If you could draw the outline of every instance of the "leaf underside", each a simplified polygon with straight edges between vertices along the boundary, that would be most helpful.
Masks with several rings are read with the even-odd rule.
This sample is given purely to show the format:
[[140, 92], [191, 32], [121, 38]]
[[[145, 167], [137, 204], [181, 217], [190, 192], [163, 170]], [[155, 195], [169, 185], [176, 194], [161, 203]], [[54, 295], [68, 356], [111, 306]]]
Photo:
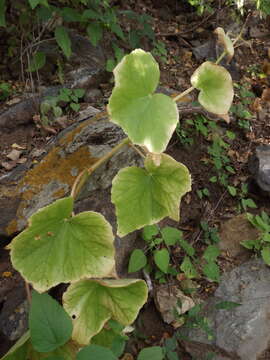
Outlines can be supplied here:
[[110, 319], [115, 320], [125, 326], [131, 324], [135, 319], [140, 309], [147, 299], [147, 287], [144, 281], [133, 279], [124, 279], [120, 280], [83, 280], [69, 286], [63, 297], [64, 307], [68, 313], [73, 319], [73, 333], [72, 338], [81, 345], [87, 345], [93, 336], [100, 332], [106, 322]]
[[209, 61], [207, 61], [200, 65], [193, 74], [191, 78], [191, 82], [194, 87], [200, 91], [198, 99], [201, 105], [208, 111], [215, 114], [219, 115], [223, 115], [227, 114], [229, 110], [232, 103], [234, 94], [233, 87], [232, 79], [230, 73], [223, 67], [215, 64]]

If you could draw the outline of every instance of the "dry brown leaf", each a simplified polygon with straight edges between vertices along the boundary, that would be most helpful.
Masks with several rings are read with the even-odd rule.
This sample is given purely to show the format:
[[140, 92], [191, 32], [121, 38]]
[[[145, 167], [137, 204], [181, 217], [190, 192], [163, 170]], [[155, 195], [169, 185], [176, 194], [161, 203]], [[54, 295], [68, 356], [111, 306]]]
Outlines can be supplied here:
[[57, 133], [57, 131], [53, 128], [49, 126], [47, 126], [41, 125], [42, 128], [47, 132], [51, 134], [56, 135]]
[[16, 143], [14, 143], [10, 146], [14, 149], [25, 150], [26, 148], [27, 147], [23, 145], [19, 145]]
[[14, 161], [17, 161], [22, 153], [22, 152], [23, 151], [14, 149], [7, 155], [6, 156], [6, 157]]
[[264, 88], [261, 98], [263, 101], [270, 102], [270, 88], [266, 88], [265, 90]]
[[133, 358], [132, 354], [129, 353], [125, 353], [121, 359], [122, 360], [134, 360], [134, 356]]
[[270, 75], [270, 62], [266, 60], [264, 60], [262, 67], [263, 72], [267, 75]]
[[6, 102], [6, 106], [7, 105], [9, 106], [14, 105], [20, 102], [22, 99], [18, 97], [16, 97]]
[[25, 157], [21, 158], [17, 161], [17, 163], [22, 164], [26, 162], [27, 160], [27, 158]]
[[261, 99], [260, 98], [256, 98], [252, 104], [251, 103], [250, 107], [253, 112], [258, 112], [262, 110], [261, 101]]
[[40, 121], [40, 115], [39, 114], [35, 114], [35, 116], [34, 114], [32, 118], [35, 123], [40, 123], [41, 119]]
[[1, 166], [7, 170], [11, 170], [12, 169], [17, 165], [16, 161], [11, 161], [13, 162], [1, 162]]

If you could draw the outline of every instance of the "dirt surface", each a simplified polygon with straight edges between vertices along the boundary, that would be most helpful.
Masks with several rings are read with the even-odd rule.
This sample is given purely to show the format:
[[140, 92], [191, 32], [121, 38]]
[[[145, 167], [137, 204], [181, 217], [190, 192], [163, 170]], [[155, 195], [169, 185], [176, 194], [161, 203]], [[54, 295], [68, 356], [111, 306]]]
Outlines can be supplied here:
[[[268, 98], [266, 91], [269, 87], [270, 64], [269, 51], [270, 47], [268, 19], [261, 19], [255, 11], [245, 26], [247, 30], [243, 32], [243, 40], [238, 41], [234, 61], [234, 73], [240, 88], [244, 87], [253, 94], [250, 103], [245, 105], [250, 113], [249, 124], [245, 129], [241, 124], [245, 120], [233, 113], [229, 114], [232, 121], [228, 124], [221, 120], [218, 121], [218, 129], [204, 136], [190, 121], [195, 115], [184, 115], [180, 121], [185, 137], [174, 134], [166, 152], [188, 167], [192, 175], [192, 190], [181, 202], [181, 220], [179, 224], [165, 220], [162, 224], [175, 225], [184, 232], [185, 239], [201, 253], [206, 246], [203, 239], [204, 234], [200, 226], [201, 221], [205, 221], [212, 227], [216, 227], [239, 212], [240, 197], [230, 195], [225, 187], [217, 183], [210, 182], [208, 179], [217, 175], [208, 151], [216, 131], [223, 136], [228, 131], [235, 133], [235, 139], [226, 139], [230, 149], [223, 150], [227, 155], [235, 172], [229, 175], [229, 184], [237, 188], [243, 183], [247, 183], [250, 198], [255, 201], [258, 208], [250, 211], [264, 210], [270, 213], [269, 198], [260, 192], [251, 179], [248, 162], [250, 156], [258, 144], [268, 144], [270, 139], [269, 119], [270, 115], [270, 95]], [[213, 13], [199, 18], [191, 7], [181, 5], [179, 1], [167, 1], [166, 4], [156, 1], [145, 0], [136, 2], [131, 1], [124, 5], [125, 9], [131, 8], [139, 13], [145, 12], [153, 17], [153, 27], [159, 40], [166, 45], [168, 55], [166, 63], [160, 61], [161, 75], [161, 85], [181, 92], [190, 86], [190, 76], [201, 62], [195, 59], [192, 49], [197, 45], [204, 43], [213, 37], [212, 31], [218, 26], [231, 27], [236, 24], [236, 31], [231, 33], [235, 38], [245, 21], [229, 8], [216, 9]], [[51, 125], [55, 132], [40, 128], [34, 121], [30, 124], [19, 126], [12, 131], [1, 133], [0, 152], [0, 177], [27, 160], [33, 151], [42, 150], [48, 142], [62, 127]], [[142, 346], [161, 345], [165, 338], [173, 334], [174, 328], [163, 323], [152, 301], [143, 309], [138, 321], [138, 330], [143, 336], [141, 340], [131, 341], [129, 351], [135, 355]], [[23, 284], [22, 279], [11, 267], [6, 251], [2, 248], [0, 254], [0, 309], [7, 293], [12, 289]], [[216, 284], [200, 278], [198, 294], [202, 300], [215, 292]], [[218, 262], [222, 270], [229, 269], [237, 263], [225, 253], [219, 257]], [[0, 356], [4, 354], [11, 343], [0, 332]], [[104, 109], [112, 84], [102, 84], [104, 98], [102, 103], [97, 105]], [[12, 160], [8, 156], [14, 148], [21, 152], [17, 160]], [[236, 88], [235, 104], [240, 104], [245, 97], [241, 96], [238, 88]], [[184, 254], [174, 251], [174, 263], [178, 264]], [[198, 191], [208, 188], [209, 195], [199, 198]], [[15, 90], [8, 100], [17, 97], [21, 90]], [[260, 360], [270, 359], [270, 352], [266, 352]], [[183, 352], [181, 359], [190, 359], [189, 355]], [[68, 124], [71, 124], [74, 114], [70, 113]], [[184, 143], [187, 138], [192, 139], [193, 144]], [[0, 112], [6, 105], [3, 101], [0, 105]], [[15, 86], [17, 80], [11, 79]]]

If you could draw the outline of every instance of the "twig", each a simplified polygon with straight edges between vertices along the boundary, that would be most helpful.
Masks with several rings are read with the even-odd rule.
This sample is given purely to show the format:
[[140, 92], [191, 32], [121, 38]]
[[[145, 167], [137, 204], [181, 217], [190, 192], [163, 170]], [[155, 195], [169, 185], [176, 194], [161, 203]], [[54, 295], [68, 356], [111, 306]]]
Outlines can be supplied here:
[[206, 17], [200, 22], [198, 23], [194, 26], [189, 29], [186, 30], [178, 33], [157, 33], [156, 36], [166, 36], [164, 37], [171, 36], [180, 36], [184, 34], [186, 34], [195, 30], [209, 20], [209, 18], [213, 16], [216, 12], [215, 10], [214, 12], [210, 14]]
[[141, 153], [143, 152], [133, 144], [131, 143], [129, 143], [129, 146], [133, 148], [142, 158], [145, 158], [146, 157], [145, 154]]
[[181, 93], [175, 97], [174, 96], [173, 101], [177, 102], [182, 98], [194, 90], [195, 89], [193, 86], [189, 88]]
[[[249, 13], [246, 18], [244, 23], [240, 31], [240, 32], [233, 42], [233, 47], [242, 36], [244, 29], [249, 18], [251, 14], [252, 13]], [[215, 63], [218, 65], [225, 56], [226, 56], [227, 52], [226, 50], [222, 52], [222, 53], [216, 61]]]
[[106, 154], [101, 158], [91, 167], [87, 169], [85, 169], [79, 174], [74, 183], [72, 187], [71, 194], [71, 195], [74, 199], [78, 198], [78, 196], [80, 193], [84, 185], [93, 172], [102, 165], [106, 162], [118, 152], [123, 146], [128, 145], [130, 141], [128, 137], [124, 139], [111, 150], [111, 151]]
[[30, 49], [38, 45], [42, 42], [45, 41], [51, 40], [53, 39], [44, 40], [40, 41], [40, 40], [44, 33], [47, 29], [48, 28], [54, 24], [55, 18], [53, 18], [48, 21], [44, 25], [38, 36], [25, 48], [22, 54], [22, 56]]

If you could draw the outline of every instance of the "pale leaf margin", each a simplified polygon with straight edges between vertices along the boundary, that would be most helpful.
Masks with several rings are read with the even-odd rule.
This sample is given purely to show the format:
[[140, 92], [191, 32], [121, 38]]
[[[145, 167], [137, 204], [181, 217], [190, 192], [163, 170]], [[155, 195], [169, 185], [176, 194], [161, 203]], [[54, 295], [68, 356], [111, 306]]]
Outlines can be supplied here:
[[[108, 320], [112, 319], [117, 321], [121, 324], [126, 326], [132, 324], [135, 320], [142, 306], [146, 303], [148, 295], [148, 291], [146, 283], [140, 279], [123, 279], [115, 280], [93, 279], [83, 280], [76, 283], [71, 284], [63, 296], [63, 305], [68, 314], [73, 318], [73, 330], [72, 339], [81, 345], [86, 345], [90, 343], [91, 338], [100, 332]], [[117, 295], [118, 303], [115, 303], [109, 289], [117, 289], [118, 287], [120, 291], [126, 288], [132, 288], [127, 299], [123, 299], [123, 294]], [[92, 294], [91, 287], [98, 287], [102, 295], [96, 293]], [[136, 301], [135, 305], [128, 302]], [[84, 292], [84, 287], [89, 291]], [[122, 303], [122, 308], [118, 305]], [[97, 309], [93, 310], [94, 305]], [[77, 297], [79, 300], [75, 301]]]

